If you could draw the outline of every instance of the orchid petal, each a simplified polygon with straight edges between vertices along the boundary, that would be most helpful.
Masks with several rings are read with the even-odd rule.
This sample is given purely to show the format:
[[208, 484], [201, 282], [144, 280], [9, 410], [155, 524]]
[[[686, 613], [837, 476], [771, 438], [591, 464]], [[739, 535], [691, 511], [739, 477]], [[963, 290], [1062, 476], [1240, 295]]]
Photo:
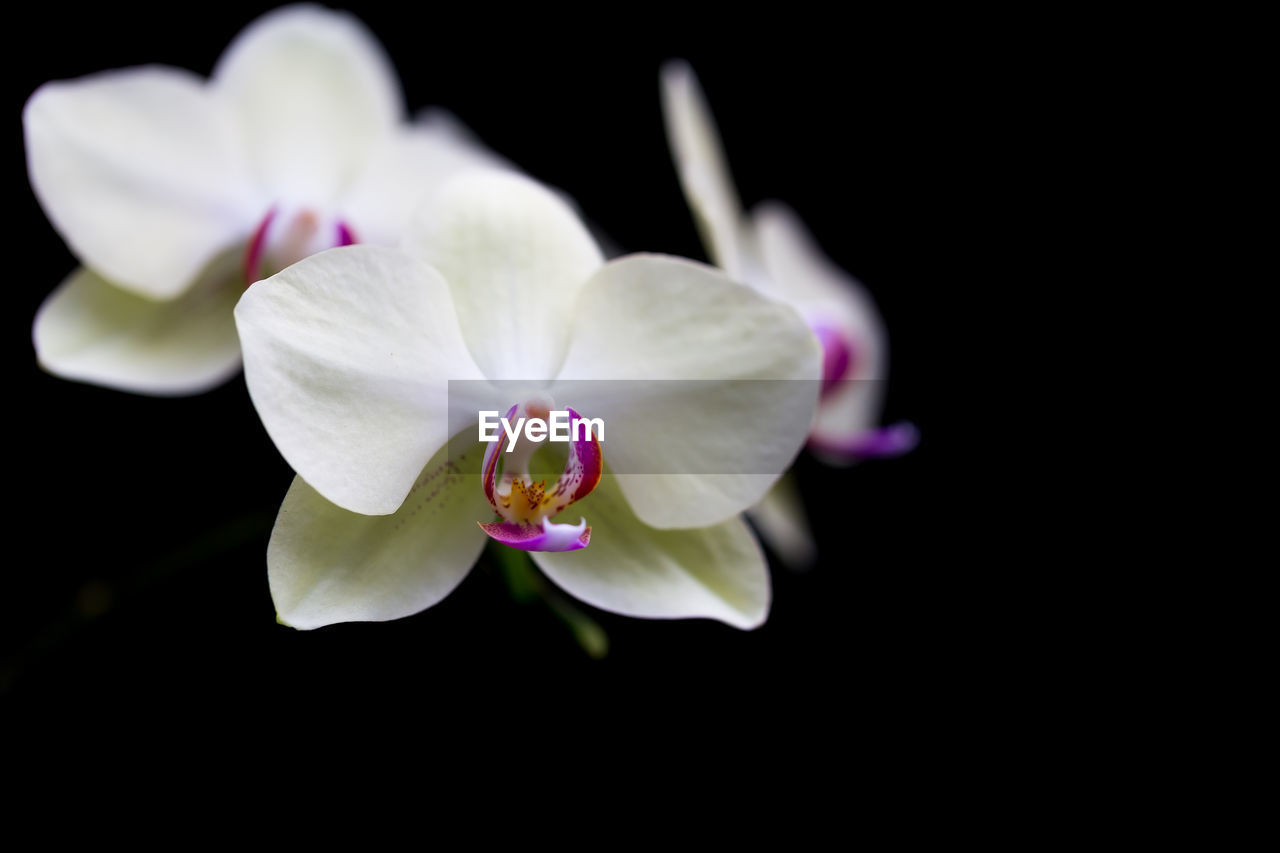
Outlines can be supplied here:
[[742, 208], [732, 181], [719, 135], [696, 76], [691, 67], [684, 61], [672, 60], [663, 67], [661, 76], [663, 112], [668, 139], [683, 191], [693, 214], [704, 244], [713, 262], [739, 281], [748, 281], [745, 238], [742, 221]]
[[591, 547], [569, 553], [531, 552], [531, 557], [548, 577], [567, 592], [593, 606], [623, 615], [653, 618], [712, 618], [746, 630], [760, 626], [769, 610], [770, 586], [763, 555], [747, 525], [738, 517], [714, 526], [691, 530], [658, 530], [645, 526], [629, 506], [614, 477], [606, 475], [595, 492], [580, 505], [592, 524]]
[[75, 80], [46, 83], [35, 92], [24, 107], [23, 120], [28, 170], [33, 190], [53, 225], [84, 264], [117, 286], [154, 299], [170, 299], [184, 292], [218, 253], [249, 234], [257, 202], [228, 120], [196, 75], [174, 68], [150, 66], [95, 74]]
[[799, 309], [815, 328], [832, 331], [851, 345], [853, 357], [843, 380], [828, 386], [814, 424], [812, 446], [830, 457], [845, 457], [845, 461], [872, 456], [899, 455], [909, 451], [916, 441], [904, 430], [893, 430], [878, 445], [871, 431], [878, 426], [888, 370], [887, 336], [882, 319], [869, 292], [856, 279], [833, 264], [823, 253], [794, 210], [774, 201], [757, 208], [753, 219], [764, 261], [784, 297]]
[[393, 515], [369, 516], [349, 512], [331, 503], [299, 477], [289, 489], [272, 532], [267, 557], [271, 593], [281, 621], [298, 629], [309, 629], [340, 622], [390, 620], [410, 615], [438, 603], [456, 587], [477, 559], [487, 539], [473, 522], [488, 511], [479, 486], [476, 465], [479, 449], [472, 449], [466, 457], [450, 460], [444, 448], [424, 468], [400, 509]]
[[448, 286], [435, 270], [396, 249], [357, 245], [332, 249], [310, 257], [247, 290], [235, 311], [244, 357], [247, 386], [267, 431], [288, 463], [325, 498], [353, 512], [377, 515], [395, 512], [429, 458], [465, 425], [475, 426], [475, 410], [450, 411], [447, 389], [449, 379], [475, 380], [482, 378], [469, 356], [456, 322]]
[[285, 7], [264, 15], [239, 34], [220, 58], [212, 76], [212, 90], [234, 110], [254, 173], [273, 199], [283, 198], [321, 206], [332, 203], [358, 179], [370, 157], [403, 116], [402, 94], [392, 64], [380, 45], [359, 20], [348, 14], [306, 5]]
[[817, 548], [793, 475], [789, 474], [780, 479], [759, 503], [747, 510], [747, 517], [766, 545], [790, 568], [798, 570], [810, 567], [817, 556]]
[[521, 550], [532, 551], [562, 552], [586, 548], [590, 543], [591, 529], [583, 518], [576, 524], [554, 523], [544, 517], [540, 525], [516, 522], [502, 521], [484, 523], [478, 522], [479, 526], [488, 536], [501, 543]]
[[455, 117], [437, 109], [415, 123], [386, 138], [348, 196], [338, 206], [355, 222], [360, 223], [361, 241], [387, 245], [398, 245], [411, 216], [420, 203], [432, 197], [449, 179], [468, 171], [480, 169], [515, 169], [476, 141]]
[[489, 379], [548, 379], [555, 375], [569, 343], [566, 319], [581, 288], [603, 261], [600, 251], [569, 205], [547, 188], [516, 174], [488, 172], [471, 174], [452, 180], [417, 216], [406, 239], [405, 248], [430, 262], [449, 281], [463, 334], [476, 362]]
[[604, 455], [640, 519], [656, 527], [699, 527], [725, 520], [757, 502], [794, 459], [810, 428], [820, 386], [821, 354], [815, 337], [793, 309], [736, 283], [714, 268], [676, 258], [635, 254], [609, 263], [592, 277], [575, 308], [571, 348], [551, 393], [607, 424]]
[[878, 427], [886, 384], [881, 381], [844, 380], [829, 386], [818, 410], [810, 437], [810, 445], [815, 448], [826, 448], [829, 454], [854, 456], [852, 448], [862, 444], [866, 433]]
[[39, 362], [44, 369], [58, 376], [143, 394], [176, 395], [199, 393], [221, 384], [239, 371], [241, 356], [232, 311], [243, 289], [235, 253], [230, 253], [211, 263], [188, 293], [171, 301], [153, 301], [117, 287], [84, 267], [67, 278], [44, 302], [34, 319], [33, 340]]
[[883, 322], [870, 294], [862, 284], [827, 258], [795, 212], [779, 202], [770, 202], [757, 207], [752, 217], [763, 261], [778, 290], [779, 296], [794, 305], [813, 325], [836, 328], [851, 343], [856, 357], [852, 370], [845, 378], [862, 380], [886, 378], [888, 369], [887, 340]]

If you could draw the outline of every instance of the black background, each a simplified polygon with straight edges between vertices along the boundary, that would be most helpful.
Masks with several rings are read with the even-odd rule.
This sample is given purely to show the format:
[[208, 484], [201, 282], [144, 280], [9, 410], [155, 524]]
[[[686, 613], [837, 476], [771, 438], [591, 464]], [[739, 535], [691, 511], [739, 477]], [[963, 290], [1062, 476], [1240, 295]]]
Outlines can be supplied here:
[[665, 145], [657, 73], [664, 58], [691, 60], [718, 121], [743, 202], [782, 198], [800, 213], [830, 256], [872, 289], [890, 330], [892, 372], [884, 421], [910, 419], [921, 427], [923, 443], [911, 456], [835, 471], [802, 457], [797, 470], [820, 541], [821, 563], [805, 574], [773, 568], [774, 600], [768, 624], [746, 634], [711, 621], [645, 621], [592, 611], [612, 639], [608, 658], [590, 661], [543, 609], [514, 604], [496, 574], [481, 567], [440, 605], [403, 621], [298, 632], [275, 624], [263, 559], [270, 523], [292, 476], [258, 423], [241, 378], [198, 398], [152, 399], [61, 380], [39, 371], [30, 342], [30, 323], [41, 301], [76, 264], [36, 204], [25, 178], [19, 116], [22, 103], [41, 82], [156, 61], [208, 74], [221, 50], [262, 8], [224, 4], [186, 9], [147, 27], [127, 5], [77, 10], [72, 22], [53, 9], [26, 9], [20, 30], [38, 48], [7, 77], [10, 249], [21, 261], [9, 280], [2, 342], [16, 405], [8, 411], [9, 554], [0, 588], [0, 702], [27, 709], [78, 707], [87, 719], [329, 717], [391, 710], [452, 728], [477, 715], [519, 720], [530, 714], [613, 727], [675, 725], [713, 733], [732, 720], [774, 744], [819, 741], [835, 760], [865, 758], [868, 737], [885, 753], [925, 749], [966, 701], [983, 635], [971, 570], [983, 557], [954, 518], [981, 467], [966, 460], [957, 425], [982, 416], [957, 404], [956, 384], [977, 373], [958, 344], [956, 306], [981, 287], [987, 270], [969, 249], [981, 227], [973, 193], [984, 181], [972, 153], [1009, 143], [994, 127], [1015, 104], [991, 99], [988, 58], [957, 34], [974, 22], [851, 10], [840, 24], [796, 6], [787, 16], [691, 21], [688, 6], [637, 6], [580, 19], [539, 12], [399, 13], [384, 5], [353, 6], [387, 48], [400, 72], [410, 110], [437, 103], [451, 109], [486, 143], [534, 176], [567, 191], [621, 248], [704, 258]]

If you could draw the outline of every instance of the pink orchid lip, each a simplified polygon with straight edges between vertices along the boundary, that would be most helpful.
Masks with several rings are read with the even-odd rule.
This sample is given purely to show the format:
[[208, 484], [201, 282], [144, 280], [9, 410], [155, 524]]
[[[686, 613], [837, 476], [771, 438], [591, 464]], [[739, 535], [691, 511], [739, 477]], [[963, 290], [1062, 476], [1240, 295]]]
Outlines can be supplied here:
[[592, 529], [585, 524], [585, 518], [577, 525], [552, 523], [545, 517], [540, 525], [506, 521], [477, 523], [492, 539], [508, 546], [527, 551], [562, 552], [582, 549], [589, 545]]
[[825, 399], [837, 387], [837, 383], [852, 372], [857, 356], [856, 346], [840, 329], [822, 322], [814, 323], [811, 327], [823, 350], [823, 376], [820, 397]]
[[[273, 205], [267, 212], [256, 228], [246, 247], [243, 268], [246, 288], [262, 278], [262, 266], [267, 244], [267, 238], [279, 211], [279, 205]], [[353, 230], [345, 220], [339, 219], [335, 223], [333, 247], [356, 244], [358, 240]], [[296, 219], [303, 216], [314, 217], [314, 213], [304, 210]]]
[[[545, 494], [543, 483], [516, 482], [509, 496], [500, 495], [497, 486], [501, 442], [491, 442], [485, 453], [482, 464], [482, 484], [486, 498], [502, 520], [476, 523], [495, 541], [526, 551], [567, 551], [588, 547], [591, 529], [582, 519], [578, 525], [552, 523], [550, 519], [572, 504], [590, 494], [597, 487], [603, 472], [603, 456], [599, 441], [589, 428], [585, 436], [573, 436], [569, 444], [569, 453], [563, 470], [553, 489]], [[529, 517], [521, 517], [522, 511], [512, 509], [513, 496], [518, 491], [526, 505]], [[523, 408], [517, 403], [508, 410], [505, 416], [509, 421]], [[576, 410], [566, 407], [571, 423], [582, 418]], [[523, 407], [527, 414], [531, 407], [527, 404]]]
[[815, 434], [810, 436], [808, 444], [812, 450], [850, 460], [862, 460], [892, 458], [911, 452], [920, 442], [920, 430], [910, 421], [901, 421], [892, 425], [866, 430], [847, 438], [835, 439]]

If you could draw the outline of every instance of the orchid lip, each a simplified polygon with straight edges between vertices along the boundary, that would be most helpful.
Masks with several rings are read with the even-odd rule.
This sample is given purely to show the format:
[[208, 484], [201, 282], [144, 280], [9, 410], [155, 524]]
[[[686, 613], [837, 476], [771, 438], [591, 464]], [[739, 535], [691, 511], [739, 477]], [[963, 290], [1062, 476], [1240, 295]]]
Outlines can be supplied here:
[[[498, 441], [488, 444], [482, 464], [482, 481], [485, 497], [502, 520], [479, 524], [491, 538], [510, 546], [533, 551], [557, 551], [582, 549], [589, 544], [590, 530], [583, 519], [578, 525], [555, 524], [549, 520], [571, 505], [590, 494], [600, 482], [603, 469], [603, 458], [599, 440], [589, 429], [584, 436], [576, 436], [569, 443], [569, 451], [563, 470], [553, 488], [548, 489], [545, 481], [534, 481], [529, 474], [529, 462], [541, 443], [521, 436], [512, 452], [500, 453]], [[551, 406], [540, 398], [511, 406], [506, 415], [507, 420], [520, 414], [544, 415]], [[498, 470], [500, 458], [505, 468], [499, 478]], [[574, 409], [568, 408], [571, 418], [580, 417]]]
[[823, 354], [823, 375], [820, 396], [824, 399], [833, 392], [840, 381], [852, 373], [857, 361], [857, 348], [847, 335], [838, 328], [822, 322], [816, 322], [811, 327], [822, 348]]
[[504, 521], [476, 523], [494, 540], [515, 548], [528, 551], [560, 552], [583, 549], [589, 545], [592, 530], [582, 518], [577, 525], [554, 523], [544, 516], [540, 525]]
[[911, 451], [920, 443], [920, 431], [911, 421], [901, 421], [891, 425], [862, 431], [848, 438], [834, 439], [815, 434], [810, 437], [809, 445], [814, 451], [842, 458], [851, 461], [900, 457]]

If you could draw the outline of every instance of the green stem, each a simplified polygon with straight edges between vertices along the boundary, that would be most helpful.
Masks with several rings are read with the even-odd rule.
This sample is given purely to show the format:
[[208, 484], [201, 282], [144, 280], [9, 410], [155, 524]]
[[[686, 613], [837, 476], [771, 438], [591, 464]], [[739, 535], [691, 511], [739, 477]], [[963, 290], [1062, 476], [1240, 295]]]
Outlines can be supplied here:
[[569, 630], [580, 647], [592, 658], [599, 659], [607, 655], [609, 646], [607, 634], [601, 626], [586, 613], [575, 605], [544, 579], [534, 566], [527, 552], [496, 543], [490, 543], [492, 552], [512, 596], [518, 603], [524, 605], [542, 602]]

